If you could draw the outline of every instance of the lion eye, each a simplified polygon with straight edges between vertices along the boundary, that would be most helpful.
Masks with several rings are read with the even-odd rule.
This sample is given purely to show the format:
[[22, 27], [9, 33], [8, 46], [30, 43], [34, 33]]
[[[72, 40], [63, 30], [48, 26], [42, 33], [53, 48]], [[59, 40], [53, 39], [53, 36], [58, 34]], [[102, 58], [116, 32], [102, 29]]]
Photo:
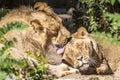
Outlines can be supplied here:
[[35, 10], [38, 10], [39, 8], [40, 7], [36, 7]]
[[56, 31], [51, 31], [52, 35], [57, 36], [58, 32]]
[[81, 60], [82, 62], [83, 56], [79, 56], [77, 59], [77, 60]]
[[83, 63], [87, 63], [88, 61], [89, 56], [88, 58], [88, 56], [84, 56], [82, 60]]

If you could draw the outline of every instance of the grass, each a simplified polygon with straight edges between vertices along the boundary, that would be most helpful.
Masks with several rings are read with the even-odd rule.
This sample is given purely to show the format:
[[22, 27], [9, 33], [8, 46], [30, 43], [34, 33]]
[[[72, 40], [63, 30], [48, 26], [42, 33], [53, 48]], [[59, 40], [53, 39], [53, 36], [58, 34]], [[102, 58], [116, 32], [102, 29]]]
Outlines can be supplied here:
[[113, 37], [112, 34], [103, 32], [94, 32], [93, 34], [95, 39], [102, 44], [104, 44], [106, 48], [107, 47], [110, 45], [119, 46], [120, 45], [120, 41], [119, 41], [117, 36], [114, 35]]

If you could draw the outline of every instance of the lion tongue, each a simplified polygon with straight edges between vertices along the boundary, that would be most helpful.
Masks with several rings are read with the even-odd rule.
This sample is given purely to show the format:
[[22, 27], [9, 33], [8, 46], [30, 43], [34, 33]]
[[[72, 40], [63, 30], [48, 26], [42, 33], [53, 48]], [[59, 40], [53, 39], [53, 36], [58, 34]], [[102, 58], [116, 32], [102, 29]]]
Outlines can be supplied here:
[[64, 52], [64, 48], [58, 48], [57, 50], [57, 54], [62, 54]]

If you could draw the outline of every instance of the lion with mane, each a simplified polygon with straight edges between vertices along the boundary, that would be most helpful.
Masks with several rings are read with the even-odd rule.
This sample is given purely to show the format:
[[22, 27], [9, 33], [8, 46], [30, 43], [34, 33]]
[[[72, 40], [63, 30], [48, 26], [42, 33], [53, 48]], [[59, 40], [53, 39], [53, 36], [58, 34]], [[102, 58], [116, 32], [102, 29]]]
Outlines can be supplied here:
[[30, 51], [34, 53], [37, 52], [42, 53], [40, 54], [47, 55], [45, 54], [47, 50], [49, 44], [54, 43], [52, 44], [63, 45], [67, 42], [67, 37], [68, 39], [70, 34], [69, 31], [62, 25], [62, 21], [61, 18], [59, 18], [47, 4], [43, 2], [37, 2], [34, 6], [34, 8], [30, 7], [21, 6], [20, 8], [16, 9], [14, 9], [11, 11], [5, 16], [0, 20], [0, 27], [5, 27], [3, 26], [7, 24], [8, 23], [14, 22], [13, 23], [17, 21], [22, 22], [22, 24], [28, 24], [29, 26], [30, 27], [24, 30], [12, 30], [7, 33], [4, 37], [6, 40], [10, 40], [15, 37], [16, 38], [18, 42], [16, 43], [15, 44], [11, 51], [15, 54], [12, 54], [13, 57], [18, 58], [22, 57], [23, 55], [25, 56], [26, 51]]

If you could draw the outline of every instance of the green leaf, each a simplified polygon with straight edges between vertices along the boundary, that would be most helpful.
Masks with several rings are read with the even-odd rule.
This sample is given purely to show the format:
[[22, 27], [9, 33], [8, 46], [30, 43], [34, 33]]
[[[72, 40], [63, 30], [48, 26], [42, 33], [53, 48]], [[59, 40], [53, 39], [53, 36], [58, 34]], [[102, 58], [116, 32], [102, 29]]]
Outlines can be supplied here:
[[13, 41], [16, 42], [17, 42], [17, 40], [14, 36]]
[[117, 1], [120, 3], [120, 0]]
[[1, 30], [0, 33], [0, 40], [3, 36], [4, 34]]
[[91, 78], [88, 80], [99, 80], [99, 78], [97, 77], [93, 77], [95, 78]]
[[111, 3], [113, 6], [116, 0], [111, 0]]
[[9, 47], [13, 46], [14, 42], [13, 44], [13, 41], [9, 41], [8, 44]]
[[7, 76], [5, 72], [0, 71], [0, 80], [5, 80], [5, 79]]

